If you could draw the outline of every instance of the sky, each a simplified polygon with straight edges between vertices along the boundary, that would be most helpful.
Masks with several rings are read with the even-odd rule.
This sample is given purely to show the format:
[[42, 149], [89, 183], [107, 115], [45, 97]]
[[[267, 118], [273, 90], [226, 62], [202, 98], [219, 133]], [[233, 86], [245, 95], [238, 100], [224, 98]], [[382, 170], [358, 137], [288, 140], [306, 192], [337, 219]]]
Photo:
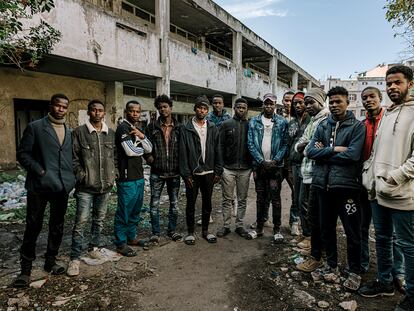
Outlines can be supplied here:
[[318, 80], [323, 80], [330, 76], [338, 78], [346, 79], [358, 72], [362, 72], [373, 68], [379, 64], [397, 62], [404, 58], [405, 43], [401, 37], [394, 38], [394, 30], [389, 22], [385, 18], [385, 0], [213, 0], [277, 49], [288, 57]]

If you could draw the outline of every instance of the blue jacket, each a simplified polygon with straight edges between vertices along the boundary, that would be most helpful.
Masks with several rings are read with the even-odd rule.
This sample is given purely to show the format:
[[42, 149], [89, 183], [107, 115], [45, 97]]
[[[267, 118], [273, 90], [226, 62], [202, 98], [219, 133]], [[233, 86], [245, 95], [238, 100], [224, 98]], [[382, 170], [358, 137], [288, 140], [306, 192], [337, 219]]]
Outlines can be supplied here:
[[[276, 161], [278, 167], [283, 167], [284, 163], [283, 161], [285, 156], [288, 151], [288, 122], [282, 117], [278, 115], [274, 114], [272, 118], [274, 125], [272, 129], [271, 152], [271, 160]], [[248, 134], [248, 148], [253, 158], [253, 166], [258, 167], [264, 160], [262, 149], [262, 144], [264, 132], [264, 126], [261, 119], [262, 117], [262, 113], [257, 116], [252, 118], [249, 123]]]
[[[322, 188], [348, 188], [359, 189], [361, 186], [360, 179], [362, 168], [362, 152], [364, 147], [365, 135], [365, 127], [363, 123], [357, 120], [351, 111], [347, 111], [345, 119], [340, 122], [336, 122], [331, 115], [320, 123], [312, 139], [306, 148], [305, 153], [308, 158], [315, 160], [315, 164], [313, 168], [312, 184], [317, 187]], [[349, 148], [344, 152], [336, 153], [333, 151], [335, 146], [343, 146]], [[319, 149], [315, 147], [315, 142], [321, 142], [325, 147]]]

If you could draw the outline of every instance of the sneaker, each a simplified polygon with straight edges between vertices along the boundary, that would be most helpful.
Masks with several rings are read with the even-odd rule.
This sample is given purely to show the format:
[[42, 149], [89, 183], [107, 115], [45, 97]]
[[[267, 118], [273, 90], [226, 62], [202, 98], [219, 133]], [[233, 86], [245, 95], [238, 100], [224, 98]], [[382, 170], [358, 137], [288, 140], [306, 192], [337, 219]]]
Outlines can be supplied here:
[[397, 306], [394, 310], [395, 311], [414, 311], [414, 301], [409, 299], [406, 295], [404, 298]]
[[243, 228], [245, 227], [237, 227], [235, 230], [236, 233], [241, 237], [245, 238], [247, 235], [247, 231]]
[[88, 254], [90, 258], [100, 260], [104, 258], [104, 257], [100, 251], [100, 249], [96, 247], [93, 247], [88, 253]]
[[231, 233], [231, 232], [230, 228], [224, 227], [222, 228], [217, 232], [217, 236], [221, 238], [226, 236]]
[[149, 240], [150, 243], [154, 244], [158, 244], [160, 239], [161, 238], [157, 235], [152, 235]]
[[284, 241], [284, 236], [279, 232], [281, 231], [277, 231], [274, 233], [273, 240], [276, 243], [280, 243]]
[[337, 283], [340, 279], [340, 275], [338, 267], [334, 268], [332, 268], [328, 265], [326, 263], [326, 265], [322, 267], [315, 270], [316, 271], [311, 272], [311, 275], [314, 281], [320, 281], [324, 280], [328, 282], [332, 282]]
[[406, 284], [405, 279], [403, 275], [398, 275], [400, 276], [396, 276], [393, 280], [393, 283], [396, 290], [405, 295], [406, 293]]
[[309, 257], [307, 260], [297, 265], [296, 264], [296, 269], [300, 271], [309, 273], [314, 271], [317, 269], [322, 267], [323, 265], [323, 261], [321, 260], [318, 261], [314, 258], [313, 257]]
[[78, 260], [71, 260], [68, 265], [67, 271], [67, 275], [70, 276], [75, 276], [79, 275], [79, 269], [80, 261]]
[[311, 238], [309, 237], [305, 237], [302, 241], [297, 244], [298, 247], [305, 250], [310, 250], [311, 248]]
[[361, 296], [369, 298], [371, 298], [379, 296], [393, 296], [394, 294], [394, 287], [392, 283], [388, 284], [386, 284], [382, 283], [377, 280], [370, 282], [361, 287], [358, 292]]
[[299, 227], [299, 223], [295, 222], [293, 224], [292, 222], [291, 229], [291, 235], [294, 236], [299, 236], [300, 234]]
[[[200, 225], [201, 227], [202, 223], [202, 220], [201, 219], [197, 221], [197, 225]], [[210, 217], [209, 224], [210, 222], [210, 224], [214, 222], [211, 216]]]

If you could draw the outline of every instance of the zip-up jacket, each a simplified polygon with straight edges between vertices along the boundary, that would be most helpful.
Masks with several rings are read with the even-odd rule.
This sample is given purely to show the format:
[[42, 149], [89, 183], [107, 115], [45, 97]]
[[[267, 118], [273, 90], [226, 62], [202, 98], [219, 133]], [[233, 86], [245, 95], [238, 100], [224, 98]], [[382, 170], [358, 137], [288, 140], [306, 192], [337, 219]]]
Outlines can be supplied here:
[[368, 116], [368, 113], [366, 113], [366, 117], [363, 121], [364, 124], [366, 128], [366, 134], [363, 158], [365, 162], [370, 157], [377, 130], [381, 119], [385, 109], [383, 108], [382, 107], [380, 112], [377, 116], [371, 117]]
[[221, 116], [217, 116], [214, 112], [214, 111], [209, 112], [206, 118], [206, 120], [211, 122], [215, 124], [218, 129], [220, 129], [224, 121], [231, 119], [231, 115], [224, 109], [223, 108]]
[[289, 159], [290, 165], [300, 165], [304, 156], [295, 150], [295, 146], [297, 142], [303, 134], [307, 126], [310, 121], [311, 117], [306, 113], [305, 118], [300, 122], [299, 118], [295, 118], [290, 121], [288, 125], [288, 132], [289, 136], [288, 140], [289, 152]]
[[234, 115], [233, 118], [228, 120], [224, 121], [220, 129], [220, 143], [223, 160], [223, 164], [226, 169], [233, 170], [244, 170], [252, 168], [252, 159], [247, 145], [248, 131], [248, 127], [249, 121], [246, 119], [241, 119]]
[[195, 174], [213, 170], [215, 175], [221, 176], [223, 169], [221, 152], [220, 148], [219, 131], [214, 123], [207, 121], [207, 134], [206, 141], [205, 162], [202, 158], [201, 144], [199, 136], [192, 123], [192, 120], [189, 120], [182, 129], [180, 137], [180, 143], [179, 152], [180, 156], [179, 161], [179, 165], [180, 175], [184, 178], [192, 176]]
[[111, 190], [115, 180], [117, 155], [115, 145], [115, 132], [106, 126], [106, 131], [101, 131], [101, 133], [97, 133], [96, 130], [91, 132], [86, 124], [77, 127], [72, 133], [73, 147], [73, 165], [76, 178], [76, 190], [91, 193], [105, 193]]
[[[315, 164], [313, 168], [312, 185], [317, 187], [326, 189], [333, 188], [345, 188], [360, 189], [361, 185], [362, 157], [366, 131], [363, 123], [357, 120], [351, 111], [347, 111], [344, 121], [335, 121], [331, 115], [320, 123], [312, 139], [306, 148], [306, 153], [309, 158], [315, 160]], [[334, 152], [334, 146], [340, 146], [347, 147], [346, 152]], [[321, 143], [325, 146], [319, 149], [314, 146], [317, 141]]]
[[[287, 140], [288, 138], [288, 122], [281, 116], [274, 114], [272, 118], [273, 125], [271, 143], [271, 160], [276, 162], [278, 167], [283, 167], [284, 163], [284, 158], [288, 150]], [[248, 148], [253, 160], [253, 167], [256, 168], [260, 166], [264, 160], [262, 149], [262, 144], [264, 133], [264, 126], [262, 122], [262, 113], [257, 116], [252, 118], [249, 123], [248, 136]]]
[[168, 146], [166, 144], [160, 118], [154, 122], [149, 124], [146, 129], [146, 135], [151, 142], [153, 147], [151, 155], [154, 157], [154, 161], [151, 165], [151, 173], [158, 175], [164, 178], [174, 177], [179, 176], [179, 142], [182, 125], [178, 123], [174, 118], [173, 121], [174, 126], [172, 127]]

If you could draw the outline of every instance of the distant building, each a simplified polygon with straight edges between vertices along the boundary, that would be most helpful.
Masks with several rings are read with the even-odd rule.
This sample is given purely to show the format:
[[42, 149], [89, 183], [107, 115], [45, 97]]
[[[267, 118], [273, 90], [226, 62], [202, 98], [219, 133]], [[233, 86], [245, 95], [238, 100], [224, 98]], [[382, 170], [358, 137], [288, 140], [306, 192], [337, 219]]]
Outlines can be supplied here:
[[257, 114], [260, 109], [263, 95], [270, 92], [277, 94], [279, 102], [283, 93], [289, 89], [302, 89], [320, 85], [318, 81], [298, 65], [211, 0], [54, 0], [55, 8], [44, 16], [45, 20], [62, 33], [62, 38], [51, 53], [41, 61], [36, 71], [21, 71], [12, 67], [0, 67], [0, 146], [0, 169], [16, 167], [16, 149], [23, 131], [28, 122], [44, 116], [48, 109], [48, 101], [53, 93], [64, 93], [71, 99], [67, 121], [72, 128], [80, 124], [86, 119], [86, 106], [89, 99], [98, 98], [106, 103], [108, 125], [114, 128], [122, 115], [127, 100], [136, 99], [142, 104], [144, 118], [149, 118], [155, 96], [164, 92], [174, 99], [174, 116], [181, 122], [193, 115], [193, 105], [196, 95], [205, 94], [210, 97], [218, 93], [224, 96], [226, 107], [230, 110], [235, 98], [243, 97], [248, 100], [252, 114]]

